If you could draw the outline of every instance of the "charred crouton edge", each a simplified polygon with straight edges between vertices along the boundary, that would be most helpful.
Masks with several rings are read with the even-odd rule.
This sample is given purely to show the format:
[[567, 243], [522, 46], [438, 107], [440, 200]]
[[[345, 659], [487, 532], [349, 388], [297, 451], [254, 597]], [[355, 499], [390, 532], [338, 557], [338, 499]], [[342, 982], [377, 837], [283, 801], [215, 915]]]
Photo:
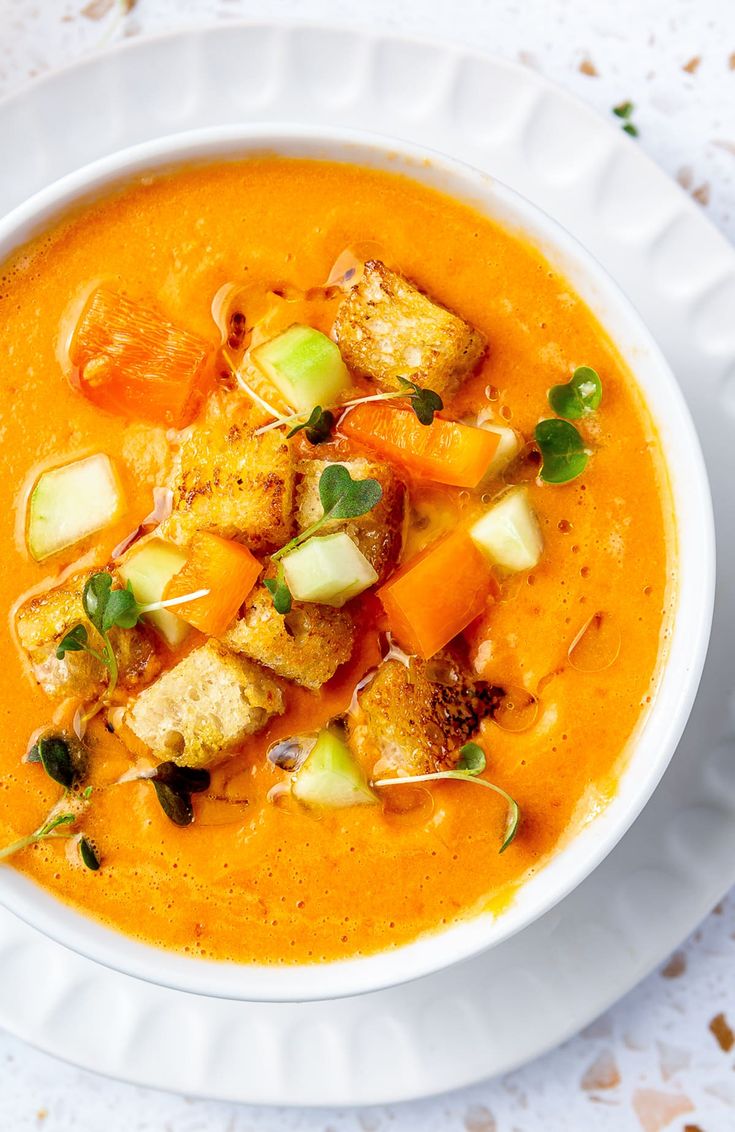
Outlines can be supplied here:
[[485, 340], [481, 334], [458, 316], [430, 299], [408, 280], [387, 268], [380, 260], [366, 261], [363, 275], [339, 307], [334, 327], [335, 336], [346, 364], [359, 376], [372, 379], [384, 389], [399, 388], [398, 377], [406, 378], [435, 391], [443, 398], [450, 397], [478, 364], [485, 350]]
[[412, 659], [409, 668], [399, 660], [389, 659], [380, 666], [372, 680], [358, 696], [358, 711], [349, 726], [349, 740], [356, 754], [367, 765], [373, 765], [373, 777], [425, 774], [453, 767], [460, 747], [475, 734], [482, 719], [491, 714], [498, 703], [498, 689], [485, 683], [473, 681], [455, 659], [447, 654], [440, 654], [428, 662]]
[[256, 588], [243, 607], [242, 615], [221, 639], [226, 646], [262, 664], [280, 676], [294, 681], [312, 690], [317, 690], [332, 677], [339, 666], [350, 658], [353, 649], [355, 633], [352, 617], [346, 610], [310, 604], [295, 603], [289, 613], [283, 616], [275, 611], [271, 597], [264, 588]]
[[186, 544], [197, 531], [210, 531], [226, 538], [240, 538], [255, 554], [270, 551], [287, 542], [291, 534], [294, 484], [294, 467], [289, 445], [278, 430], [255, 436], [255, 425], [249, 422], [250, 406], [238, 396], [231, 394], [212, 399], [204, 421], [192, 426], [181, 447], [174, 468], [172, 513], [161, 526], [161, 536]]
[[[382, 581], [396, 564], [402, 550], [407, 509], [407, 490], [405, 484], [390, 466], [363, 459], [336, 461], [347, 468], [353, 479], [374, 478], [380, 483], [383, 494], [377, 506], [363, 516], [349, 520], [337, 520], [325, 525], [324, 532], [345, 531], [353, 540], [370, 563]], [[304, 460], [298, 465], [296, 490], [297, 508], [296, 518], [298, 531], [303, 531], [318, 519], [323, 513], [319, 492], [319, 479], [330, 462], [319, 460]]]
[[232, 653], [217, 642], [211, 640], [192, 652], [140, 694], [126, 714], [124, 722], [132, 733], [161, 760], [171, 760], [183, 766], [203, 767], [221, 761], [249, 736], [262, 730], [273, 716], [284, 711], [284, 697], [280, 686], [258, 665]]
[[[82, 601], [83, 588], [90, 576], [90, 572], [72, 576], [67, 581], [28, 600], [18, 610], [15, 624], [19, 643], [28, 656], [34, 676], [46, 694], [53, 697], [74, 696], [90, 699], [101, 693], [109, 674], [104, 665], [87, 652], [67, 652], [62, 659], [57, 659], [55, 653], [60, 640], [79, 623], [88, 624]], [[120, 685], [130, 690], [143, 686], [157, 676], [161, 668], [152, 638], [145, 629], [136, 627], [132, 629], [113, 628], [108, 634], [118, 662]], [[89, 633], [94, 637], [94, 631], [90, 626]]]

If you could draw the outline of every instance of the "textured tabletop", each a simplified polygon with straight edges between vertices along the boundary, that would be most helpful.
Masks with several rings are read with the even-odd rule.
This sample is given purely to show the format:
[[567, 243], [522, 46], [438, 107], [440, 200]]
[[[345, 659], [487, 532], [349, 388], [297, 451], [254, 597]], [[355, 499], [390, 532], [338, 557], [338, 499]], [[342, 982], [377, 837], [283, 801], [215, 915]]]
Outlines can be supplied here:
[[[196, 1101], [118, 1084], [68, 1067], [0, 1033], [0, 1128], [9, 1132], [367, 1132], [661, 1132], [730, 1132], [735, 1129], [735, 904], [732, 894], [664, 966], [579, 1036], [551, 1054], [506, 1077], [437, 1100], [387, 1108], [351, 1111], [261, 1109]], [[272, 0], [266, 5], [247, 0], [0, 0], [0, 94], [11, 92], [30, 79], [125, 37], [227, 20], [284, 18], [383, 27], [392, 31], [465, 42], [517, 60], [556, 80], [604, 114], [621, 101], [633, 101], [640, 145], [695, 198], [717, 226], [735, 241], [735, 1], [727, 0], [373, 0]]]

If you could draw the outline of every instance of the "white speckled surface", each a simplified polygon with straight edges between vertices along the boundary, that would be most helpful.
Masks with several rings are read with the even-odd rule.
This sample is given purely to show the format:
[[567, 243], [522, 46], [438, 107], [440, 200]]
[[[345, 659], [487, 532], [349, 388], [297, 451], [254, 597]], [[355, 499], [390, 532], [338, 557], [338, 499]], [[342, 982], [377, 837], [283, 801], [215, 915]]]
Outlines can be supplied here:
[[[735, 1058], [718, 1043], [708, 1024], [721, 1013], [735, 1025], [735, 901], [730, 897], [670, 963], [582, 1035], [540, 1061], [501, 1080], [435, 1101], [388, 1109], [351, 1112], [261, 1110], [175, 1098], [109, 1082], [69, 1068], [0, 1036], [0, 1121], [11, 1132], [42, 1128], [47, 1132], [263, 1132], [267, 1129], [373, 1132], [393, 1128], [431, 1132], [578, 1132], [658, 1132], [663, 1129], [720, 1132], [735, 1128]], [[28, 76], [53, 68], [119, 37], [234, 18], [272, 16], [376, 24], [425, 36], [446, 36], [522, 60], [556, 79], [604, 113], [623, 98], [634, 100], [641, 145], [694, 193], [718, 226], [735, 239], [735, 7], [731, 0], [616, 0], [526, 0], [518, 4], [496, 0], [401, 0], [373, 0], [369, 7], [350, 0], [286, 0], [263, 7], [248, 0], [141, 0], [126, 17], [117, 1], [0, 0], [0, 92], [16, 89]]]

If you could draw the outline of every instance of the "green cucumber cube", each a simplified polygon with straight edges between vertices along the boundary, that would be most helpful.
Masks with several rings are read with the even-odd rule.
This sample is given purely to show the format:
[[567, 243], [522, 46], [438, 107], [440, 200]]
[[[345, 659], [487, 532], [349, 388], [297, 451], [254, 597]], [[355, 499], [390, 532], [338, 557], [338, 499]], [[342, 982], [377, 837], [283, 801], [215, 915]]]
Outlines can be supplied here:
[[302, 766], [294, 775], [292, 781], [292, 794], [301, 803], [308, 806], [341, 807], [358, 805], [375, 804], [377, 799], [367, 782], [361, 768], [344, 742], [328, 730], [323, 730]]
[[35, 560], [40, 561], [82, 540], [114, 522], [124, 511], [124, 497], [112, 460], [106, 454], [96, 454], [45, 472], [40, 476], [30, 496], [27, 535], [28, 549]]
[[519, 436], [514, 430], [508, 427], [486, 423], [479, 427], [498, 436], [499, 442], [494, 456], [483, 477], [483, 483], [499, 476], [516, 456], [520, 450], [521, 446]]
[[308, 326], [294, 325], [276, 337], [255, 348], [251, 354], [252, 360], [264, 375], [278, 390], [292, 408], [299, 412], [309, 413], [316, 405], [327, 407], [334, 404], [343, 392], [350, 388], [351, 380], [337, 345], [324, 334]]
[[[182, 569], [187, 560], [187, 555], [181, 548], [160, 538], [152, 538], [137, 548], [133, 548], [119, 567], [119, 572], [125, 583], [130, 582], [137, 602], [142, 605], [163, 600], [166, 588], [171, 579]], [[143, 616], [160, 634], [171, 648], [178, 648], [188, 635], [191, 627], [171, 610], [164, 609], [148, 613]]]
[[352, 539], [343, 531], [326, 536], [314, 536], [283, 558], [282, 562], [287, 584], [295, 600], [339, 607], [377, 582], [379, 576]]
[[471, 538], [493, 563], [507, 570], [515, 572], [530, 569], [537, 565], [543, 550], [543, 538], [537, 518], [529, 503], [526, 488], [515, 488], [502, 496], [470, 529]]

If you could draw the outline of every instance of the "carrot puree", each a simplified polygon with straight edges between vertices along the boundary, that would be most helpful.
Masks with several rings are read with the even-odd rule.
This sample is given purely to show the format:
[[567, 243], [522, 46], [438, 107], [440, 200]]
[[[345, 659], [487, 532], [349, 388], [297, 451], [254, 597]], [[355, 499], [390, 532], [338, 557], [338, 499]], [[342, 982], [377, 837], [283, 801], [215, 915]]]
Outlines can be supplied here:
[[[21, 597], [79, 561], [80, 546], [39, 565], [28, 556], [22, 534], [27, 491], [42, 468], [103, 450], [120, 468], [127, 504], [125, 517], [84, 544], [85, 563], [105, 567], [113, 547], [151, 510], [151, 491], [169, 469], [166, 429], [104, 412], [80, 394], [62, 371], [60, 339], [67, 310], [101, 280], [159, 308], [170, 321], [218, 348], [212, 302], [222, 287], [319, 286], [344, 248], [378, 245], [386, 262], [483, 332], [490, 346], [481, 368], [446, 407], [455, 420], [481, 413], [496, 424], [509, 423], [529, 440], [540, 417], [549, 415], [546, 391], [580, 365], [594, 366], [603, 381], [603, 402], [595, 417], [579, 424], [593, 452], [584, 475], [564, 486], [544, 485], [527, 469], [528, 493], [542, 528], [546, 549], [536, 569], [504, 580], [497, 600], [466, 635], [476, 668], [485, 679], [539, 696], [537, 717], [521, 732], [487, 721], [481, 726], [490, 777], [518, 800], [523, 818], [515, 842], [499, 856], [505, 812], [501, 798], [457, 781], [437, 783], [404, 813], [386, 793], [385, 804], [314, 813], [266, 800], [280, 775], [263, 756], [275, 739], [311, 730], [349, 707], [356, 682], [379, 658], [373, 601], [367, 603], [358, 653], [319, 694], [293, 688], [286, 713], [213, 772], [210, 792], [193, 798], [197, 821], [184, 829], [170, 823], [146, 782], [111, 785], [131, 767], [132, 753], [96, 719], [89, 728], [92, 798], [83, 826], [103, 862], [97, 873], [67, 863], [63, 842], [46, 841], [17, 854], [11, 863], [61, 899], [128, 935], [193, 956], [271, 964], [332, 960], [391, 948], [482, 910], [503, 908], [519, 884], [614, 793], [626, 749], [653, 693], [673, 606], [671, 508], [657, 437], [632, 375], [592, 314], [538, 252], [469, 208], [400, 176], [335, 164], [267, 158], [192, 168], [131, 185], [66, 218], [0, 268], [2, 427], [0, 447], [0, 576], [2, 684], [0, 688], [0, 845], [37, 828], [61, 793], [37, 766], [20, 763], [32, 734], [60, 710], [36, 685], [15, 641], [11, 616]], [[483, 508], [482, 492], [433, 485], [414, 485], [406, 559]], [[619, 643], [599, 670], [569, 663], [567, 653], [581, 628], [599, 612]], [[328, 332], [335, 305], [316, 303], [305, 320]]]

